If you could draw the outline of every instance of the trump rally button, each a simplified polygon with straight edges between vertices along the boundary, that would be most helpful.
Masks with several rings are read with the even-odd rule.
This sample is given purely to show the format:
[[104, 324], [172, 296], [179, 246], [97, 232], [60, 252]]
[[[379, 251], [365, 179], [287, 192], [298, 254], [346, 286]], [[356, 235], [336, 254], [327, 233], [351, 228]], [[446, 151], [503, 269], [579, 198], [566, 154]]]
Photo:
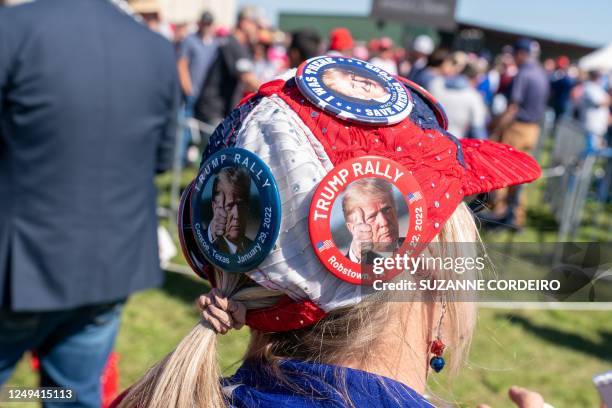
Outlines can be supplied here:
[[183, 254], [187, 262], [194, 272], [200, 277], [209, 281], [210, 278], [205, 271], [208, 264], [206, 259], [202, 255], [196, 242], [191, 223], [191, 209], [190, 205], [193, 182], [191, 182], [184, 190], [181, 196], [178, 214], [178, 232], [180, 244]]
[[296, 83], [301, 93], [312, 103], [330, 114], [349, 121], [360, 123], [377, 125], [392, 124], [400, 122], [410, 114], [413, 105], [412, 96], [401, 83], [386, 71], [367, 62], [353, 58], [324, 56], [312, 58], [304, 62], [298, 67], [296, 75]]
[[426, 219], [426, 209], [425, 200], [418, 183], [406, 168], [391, 159], [375, 156], [365, 156], [345, 161], [337, 166], [321, 181], [312, 198], [309, 214], [309, 230], [312, 246], [321, 263], [333, 274], [340, 279], [353, 284], [371, 284], [375, 280], [389, 280], [402, 271], [391, 268], [382, 271], [374, 267], [377, 258], [384, 258], [409, 255], [418, 251], [422, 245], [421, 238]]
[[257, 156], [247, 150], [239, 148], [228, 148], [216, 152], [203, 162], [193, 186], [191, 196], [191, 218], [193, 233], [197, 244], [203, 255], [211, 264], [229, 272], [245, 272], [251, 270], [261, 263], [272, 249], [278, 237], [281, 218], [281, 208], [279, 192], [275, 179], [267, 165]]

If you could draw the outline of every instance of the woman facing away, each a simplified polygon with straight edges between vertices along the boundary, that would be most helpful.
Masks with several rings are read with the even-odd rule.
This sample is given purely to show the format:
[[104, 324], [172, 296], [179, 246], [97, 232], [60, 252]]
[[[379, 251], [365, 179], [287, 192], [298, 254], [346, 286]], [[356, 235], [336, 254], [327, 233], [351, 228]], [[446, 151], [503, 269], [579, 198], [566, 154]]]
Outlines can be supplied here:
[[[504, 145], [485, 141], [457, 140], [445, 130], [445, 114], [429, 94], [410, 82], [374, 71], [405, 105], [397, 104], [395, 112], [380, 110], [389, 120], [376, 122], [355, 113], [360, 107], [339, 99], [334, 109], [324, 103], [325, 91], [308, 92], [306, 74], [326, 69], [316, 58], [306, 61], [294, 77], [264, 84], [257, 94], [242, 102], [214, 132], [204, 155], [199, 175], [184, 193], [179, 220], [184, 253], [194, 271], [211, 282], [213, 290], [197, 299], [202, 319], [176, 348], [114, 402], [114, 407], [160, 407], [433, 407], [425, 397], [428, 377], [443, 368], [449, 355], [448, 368], [455, 373], [466, 359], [476, 320], [475, 303], [461, 300], [454, 292], [373, 291], [365, 260], [383, 256], [376, 252], [377, 237], [385, 236], [394, 242], [394, 255], [418, 248], [414, 253], [437, 257], [475, 257], [480, 241], [473, 217], [463, 199], [478, 193], [537, 179], [541, 170], [531, 158]], [[252, 333], [243, 364], [233, 376], [221, 379], [217, 358], [217, 335], [248, 325]], [[225, 223], [254, 242], [242, 252], [219, 253], [208, 244], [217, 238], [206, 234], [207, 225]], [[390, 185], [356, 203], [359, 208], [343, 214], [333, 203], [343, 199], [343, 190], [352, 183], [365, 178], [383, 180]], [[213, 181], [221, 166], [245, 167], [251, 174], [250, 195]], [[388, 279], [456, 279], [454, 270], [422, 267], [412, 273], [404, 271]], [[516, 388], [509, 393], [519, 407], [540, 408], [544, 404], [540, 395]], [[353, 248], [375, 253], [356, 266], [339, 246], [341, 227]], [[326, 67], [349, 69], [360, 61], [328, 57]], [[475, 278], [476, 271], [467, 271], [461, 279]], [[215, 228], [215, 234], [223, 235], [223, 228]]]

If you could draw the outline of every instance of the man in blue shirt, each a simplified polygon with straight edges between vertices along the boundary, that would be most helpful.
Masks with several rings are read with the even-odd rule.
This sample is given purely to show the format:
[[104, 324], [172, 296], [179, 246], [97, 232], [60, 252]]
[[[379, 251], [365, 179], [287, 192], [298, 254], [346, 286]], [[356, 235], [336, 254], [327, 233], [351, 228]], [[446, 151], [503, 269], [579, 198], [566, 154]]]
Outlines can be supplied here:
[[[201, 16], [197, 32], [186, 37], [179, 46], [177, 67], [180, 82], [184, 97], [184, 102], [181, 119], [185, 121], [193, 116], [194, 105], [198, 98], [203, 85], [210, 68], [216, 57], [218, 49], [218, 42], [213, 33], [213, 17], [211, 13], [206, 11]], [[186, 129], [183, 133], [183, 137], [180, 154], [184, 164], [187, 160], [186, 154], [191, 138], [190, 130]]]
[[218, 44], [213, 32], [213, 15], [209, 12], [204, 12], [201, 17], [199, 24], [198, 31], [186, 37], [181, 44], [179, 48], [178, 65], [178, 70], [181, 87], [185, 96], [193, 98], [197, 98], [204, 82], [209, 69], [216, 55]]
[[[519, 39], [514, 46], [514, 59], [519, 69], [511, 85], [509, 104], [506, 110], [499, 119], [497, 125], [492, 133], [492, 139], [508, 144], [521, 151], [531, 154], [537, 143], [540, 132], [540, 122], [545, 112], [550, 88], [548, 76], [533, 55], [533, 41], [528, 39]], [[499, 222], [521, 227], [525, 220], [525, 210], [520, 200], [519, 187], [514, 187], [504, 191], [498, 192], [494, 212], [501, 218]]]

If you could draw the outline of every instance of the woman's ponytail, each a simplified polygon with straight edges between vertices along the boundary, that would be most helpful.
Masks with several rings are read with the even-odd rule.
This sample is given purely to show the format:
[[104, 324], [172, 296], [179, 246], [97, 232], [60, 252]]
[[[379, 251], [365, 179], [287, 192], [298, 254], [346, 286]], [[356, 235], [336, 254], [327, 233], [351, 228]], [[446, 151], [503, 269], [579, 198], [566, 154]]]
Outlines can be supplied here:
[[216, 354], [217, 342], [217, 335], [209, 323], [202, 321], [179, 343], [175, 350], [153, 367], [135, 384], [130, 388], [118, 408], [165, 408], [169, 407], [184, 408], [199, 408], [204, 407], [219, 408], [227, 406], [221, 389], [220, 378], [220, 372]]

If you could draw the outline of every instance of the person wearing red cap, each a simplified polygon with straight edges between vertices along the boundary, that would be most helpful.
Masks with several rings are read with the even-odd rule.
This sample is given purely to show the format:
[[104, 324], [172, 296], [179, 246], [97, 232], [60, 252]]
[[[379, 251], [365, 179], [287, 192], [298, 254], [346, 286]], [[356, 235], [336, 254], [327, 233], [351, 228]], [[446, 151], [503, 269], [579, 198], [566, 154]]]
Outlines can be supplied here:
[[[433, 298], [409, 297], [398, 303], [392, 291], [371, 292], [372, 274], [340, 249], [335, 232], [347, 227], [343, 209], [344, 197], [354, 195], [349, 209], [365, 240], [398, 241], [399, 252], [412, 255], [440, 253], [440, 248], [455, 256], [475, 256], [468, 246], [457, 243], [479, 243], [476, 225], [464, 198], [505, 186], [532, 181], [541, 173], [534, 159], [505, 145], [481, 140], [458, 140], [448, 133], [445, 114], [432, 96], [416, 85], [353, 58], [321, 56], [304, 61], [295, 74], [262, 85], [257, 94], [243, 101], [215, 130], [201, 163], [200, 172], [182, 195], [178, 221], [182, 247], [188, 263], [198, 275], [210, 281], [214, 289], [197, 300], [202, 319], [174, 350], [117, 400], [113, 407], [293, 407], [302, 408], [361, 407], [433, 407], [424, 395], [428, 376], [443, 369], [445, 348], [451, 351], [450, 369], [456, 369], [464, 362], [475, 323], [475, 303], [453, 301], [454, 292], [435, 291]], [[251, 201], [253, 230], [260, 231], [252, 245], [237, 255], [215, 251], [201, 231], [209, 214], [201, 208], [210, 200], [210, 186], [218, 172], [233, 165], [247, 168], [259, 199]], [[327, 71], [340, 68], [381, 83], [391, 95], [386, 102], [348, 98], [321, 83]], [[252, 336], [242, 366], [229, 378], [220, 379], [216, 354], [216, 335], [248, 325]], [[455, 270], [419, 268], [417, 275], [426, 280], [451, 278]], [[376, 188], [374, 194], [351, 192], [351, 186], [364, 184], [373, 177], [377, 185], [392, 184], [393, 199], [388, 188]], [[398, 200], [409, 213], [404, 226], [390, 208], [392, 200]], [[368, 224], [368, 218], [375, 214], [379, 221]], [[518, 405], [524, 408], [542, 408], [537, 405]]]
[[556, 70], [552, 73], [551, 80], [551, 91], [552, 103], [555, 114], [555, 127], [558, 122], [567, 112], [569, 108], [571, 91], [575, 84], [575, 80], [568, 74], [568, 69], [570, 65], [570, 61], [567, 56], [561, 55], [556, 59]]
[[328, 50], [327, 54], [331, 56], [351, 56], [354, 45], [354, 41], [351, 33], [349, 29], [342, 27], [336, 28], [330, 31], [329, 38], [329, 43]]
[[367, 43], [367, 49], [368, 51], [371, 56], [375, 56], [379, 54], [380, 48], [379, 50], [380, 44], [380, 39], [376, 38], [371, 38]]

